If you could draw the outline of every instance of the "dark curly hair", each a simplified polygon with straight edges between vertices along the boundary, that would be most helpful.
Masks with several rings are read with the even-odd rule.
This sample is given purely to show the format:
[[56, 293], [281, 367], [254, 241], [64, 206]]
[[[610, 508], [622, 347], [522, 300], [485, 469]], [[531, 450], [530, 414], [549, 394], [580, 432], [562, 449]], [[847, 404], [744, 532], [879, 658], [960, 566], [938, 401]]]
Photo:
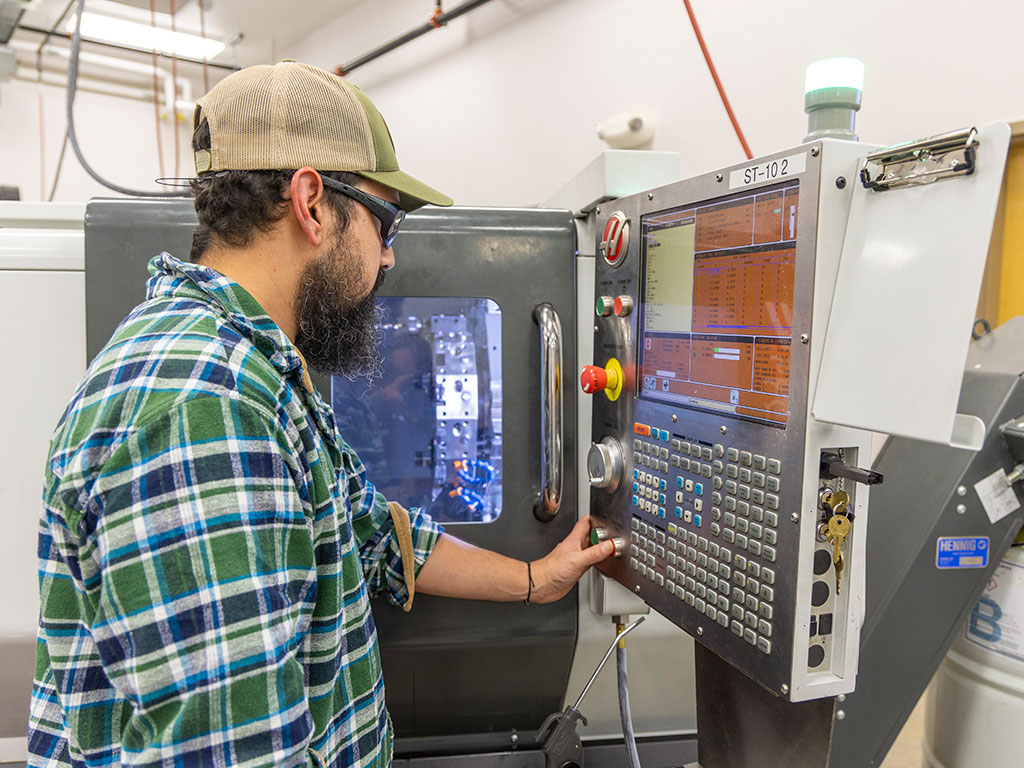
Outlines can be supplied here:
[[[223, 171], [204, 174], [190, 183], [199, 224], [193, 234], [190, 261], [198, 263], [212, 244], [219, 243], [235, 247], [245, 247], [260, 233], [267, 233], [287, 214], [290, 182], [296, 170]], [[342, 232], [347, 228], [353, 200], [325, 187], [326, 198], [338, 220]], [[197, 124], [192, 141], [193, 151], [211, 148], [211, 139], [208, 121], [203, 117]], [[362, 177], [348, 172], [320, 172], [325, 176], [356, 186], [362, 181]]]

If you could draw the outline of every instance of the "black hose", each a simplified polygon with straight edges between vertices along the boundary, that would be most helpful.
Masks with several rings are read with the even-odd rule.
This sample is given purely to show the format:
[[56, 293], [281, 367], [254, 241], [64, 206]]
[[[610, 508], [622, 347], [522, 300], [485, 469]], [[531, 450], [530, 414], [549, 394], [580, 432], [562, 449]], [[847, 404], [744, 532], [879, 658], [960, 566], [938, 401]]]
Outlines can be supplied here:
[[68, 75], [66, 93], [66, 111], [67, 135], [73, 150], [80, 163], [89, 175], [100, 184], [114, 191], [128, 196], [165, 198], [170, 197], [189, 197], [191, 193], [177, 192], [155, 192], [135, 190], [117, 185], [104, 179], [90, 166], [84, 157], [78, 144], [73, 122], [73, 107], [76, 94], [81, 37], [80, 26], [86, 0], [78, 0], [76, 21], [71, 43], [71, 49], [68, 67]]
[[624, 740], [628, 755], [630, 768], [640, 768], [640, 764], [631, 717], [628, 692], [626, 653], [624, 644], [620, 644], [616, 649], [617, 675], [620, 714]]

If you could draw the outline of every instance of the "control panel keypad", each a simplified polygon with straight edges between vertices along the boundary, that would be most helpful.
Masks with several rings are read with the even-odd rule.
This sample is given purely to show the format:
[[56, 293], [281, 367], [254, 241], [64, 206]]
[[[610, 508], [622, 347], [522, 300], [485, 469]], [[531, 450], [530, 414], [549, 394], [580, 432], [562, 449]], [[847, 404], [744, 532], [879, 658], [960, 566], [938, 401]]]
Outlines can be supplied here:
[[674, 595], [682, 604], [702, 614], [765, 654], [771, 654], [776, 550], [778, 535], [782, 461], [736, 447], [684, 439], [652, 426], [633, 441], [632, 503], [635, 508], [631, 523], [630, 567], [642, 578]]

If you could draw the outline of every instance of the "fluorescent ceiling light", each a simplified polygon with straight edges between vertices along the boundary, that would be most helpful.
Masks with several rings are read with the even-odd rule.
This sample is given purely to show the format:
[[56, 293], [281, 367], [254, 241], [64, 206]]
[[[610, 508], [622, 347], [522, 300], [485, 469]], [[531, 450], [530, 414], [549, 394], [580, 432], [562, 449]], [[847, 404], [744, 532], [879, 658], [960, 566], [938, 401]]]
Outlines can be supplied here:
[[[85, 12], [82, 17], [81, 30], [82, 37], [196, 59], [212, 59], [226, 47], [222, 42], [195, 35], [137, 22], [89, 12]], [[69, 34], [74, 32], [76, 17], [72, 16], [64, 28]], [[169, 25], [171, 17], [167, 14], [157, 14], [158, 24], [165, 23]]]
[[862, 61], [852, 58], [833, 58], [816, 61], [807, 67], [805, 75], [805, 94], [819, 89], [842, 87], [855, 89], [859, 91], [863, 90], [865, 66]]

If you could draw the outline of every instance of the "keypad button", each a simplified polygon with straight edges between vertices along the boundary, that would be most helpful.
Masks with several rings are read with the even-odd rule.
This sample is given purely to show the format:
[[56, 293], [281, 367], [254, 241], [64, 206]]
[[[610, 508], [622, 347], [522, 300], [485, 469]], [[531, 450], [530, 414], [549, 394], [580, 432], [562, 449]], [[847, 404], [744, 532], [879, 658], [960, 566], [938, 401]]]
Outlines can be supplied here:
[[660, 470], [662, 473], [666, 473], [669, 471], [669, 467], [667, 461], [661, 461], [660, 464]]
[[749, 534], [751, 538], [760, 539], [763, 533], [763, 529], [761, 525], [757, 523], [751, 523], [749, 526]]
[[778, 493], [780, 486], [779, 478], [775, 477], [768, 477], [766, 480], [766, 487], [768, 491]]
[[744, 555], [736, 554], [733, 562], [736, 569], [741, 571], [746, 568], [747, 560]]
[[722, 488], [722, 481], [721, 477], [715, 476], [712, 481], [712, 485], [715, 490], [718, 490]]
[[777, 542], [777, 532], [773, 529], [767, 529], [764, 533], [764, 543], [768, 545], [775, 545]]
[[701, 455], [701, 446], [695, 443], [690, 445], [689, 452], [692, 457], [699, 458]]
[[697, 481], [694, 485], [694, 493], [699, 496], [702, 496], [704, 491], [704, 484]]
[[702, 583], [697, 583], [695, 586], [695, 593], [698, 598], [703, 598], [707, 593], [706, 586]]
[[751, 592], [747, 594], [745, 601], [745, 606], [749, 611], [756, 612], [759, 606], [759, 601], [755, 593]]
[[764, 473], [760, 472], [754, 472], [752, 475], [752, 484], [756, 487], [760, 488], [764, 488], [766, 480]]
[[673, 451], [680, 451], [682, 448], [682, 442], [678, 439], [673, 439], [670, 441], [670, 445]]
[[693, 515], [692, 510], [684, 510], [683, 517], [684, 521], [688, 523], [692, 523]]
[[710, 479], [712, 476], [712, 469], [710, 464], [703, 464], [701, 471], [701, 475], [706, 479]]
[[689, 577], [694, 578], [696, 574], [696, 565], [692, 562], [687, 562], [685, 566], [685, 570]]
[[666, 557], [668, 562], [674, 566], [677, 562], [677, 555], [673, 552], [669, 551]]
[[738, 488], [738, 483], [732, 480], [726, 481], [725, 490], [727, 495], [736, 495]]
[[730, 604], [727, 596], [723, 594], [720, 594], [717, 601], [720, 612], [727, 611]]
[[708, 573], [707, 578], [707, 585], [709, 589], [718, 590], [718, 578], [715, 574]]
[[764, 520], [764, 509], [760, 506], [752, 505], [750, 509], [751, 509], [751, 519], [755, 521], [760, 522]]
[[727, 512], [724, 517], [724, 524], [729, 527], [733, 527], [736, 526], [736, 517], [732, 512]]
[[747, 590], [756, 595], [760, 587], [760, 583], [755, 578], [748, 576], [746, 586]]
[[694, 474], [700, 475], [702, 470], [702, 465], [699, 461], [691, 460], [690, 465], [690, 472]]
[[710, 446], [702, 447], [701, 457], [704, 461], [709, 462], [712, 460], [712, 449]]
[[720, 524], [716, 522], [712, 522], [710, 528], [712, 535], [718, 536], [721, 532], [721, 528]]
[[750, 507], [748, 501], [738, 501], [737, 504], [737, 512], [741, 515], [745, 517], [749, 517], [750, 511]]
[[765, 500], [765, 505], [768, 509], [775, 510], [779, 509], [779, 499], [777, 495], [771, 494], [767, 494]]
[[637, 571], [639, 566], [637, 558], [631, 558], [630, 561], [630, 568]]
[[687, 604], [693, 606], [694, 604], [695, 598], [692, 592], [686, 592], [684, 599]]
[[722, 504], [722, 494], [718, 491], [712, 491], [712, 503], [718, 505]]
[[732, 620], [730, 627], [731, 631], [734, 635], [742, 637], [744, 629], [743, 625], [740, 621]]
[[745, 500], [749, 500], [751, 495], [751, 488], [746, 485], [740, 485], [738, 490], [738, 494], [739, 498]]
[[665, 583], [664, 575], [659, 574], [655, 574], [655, 580], [659, 587], [664, 587]]
[[651, 444], [644, 442], [641, 446], [641, 452], [644, 454], [650, 454], [651, 450]]
[[747, 571], [750, 576], [756, 577], [760, 577], [760, 565], [756, 561], [750, 560], [747, 566]]
[[731, 511], [735, 511], [737, 507], [736, 499], [733, 497], [727, 497], [725, 500], [725, 508]]
[[726, 614], [719, 606], [719, 613], [717, 618], [717, 622], [720, 626], [724, 628], [729, 625], [729, 620], [727, 612]]
[[775, 562], [776, 558], [776, 551], [774, 547], [768, 546], [764, 546], [762, 549], [762, 555], [764, 559], [770, 562]]
[[701, 536], [698, 540], [698, 550], [701, 552], [708, 552], [708, 540]]
[[733, 588], [731, 595], [732, 601], [736, 604], [742, 606], [746, 597], [746, 594], [743, 589], [738, 586]]
[[729, 448], [727, 451], [727, 459], [731, 462], [737, 462], [739, 459], [739, 453], [738, 449], [734, 448]]
[[767, 620], [771, 620], [773, 616], [773, 607], [770, 603], [766, 602], [762, 602], [759, 608], [759, 612], [760, 616]]
[[765, 521], [768, 526], [775, 528], [777, 528], [778, 524], [778, 513], [771, 511], [766, 511], [765, 516]]
[[666, 551], [664, 547], [660, 545], [657, 545], [656, 550], [656, 555], [659, 557], [664, 559], [666, 555]]
[[725, 450], [723, 444], [716, 444], [714, 447], [714, 453], [715, 457], [720, 458], [724, 455]]
[[724, 546], [720, 548], [720, 559], [725, 563], [730, 563], [732, 560], [732, 551]]
[[735, 540], [735, 532], [731, 529], [728, 528], [724, 530], [723, 535], [724, 540], [729, 543], [733, 543]]
[[743, 636], [745, 641], [752, 646], [756, 646], [757, 638], [756, 632], [752, 629], [746, 628]]
[[774, 589], [766, 584], [762, 584], [759, 593], [762, 600], [770, 602], [774, 602]]
[[738, 520], [734, 518], [737, 531], [744, 533], [748, 532], [749, 525], [748, 520], [744, 518], [740, 517]]
[[745, 611], [744, 620], [745, 625], [751, 628], [756, 629], [758, 622], [758, 618], [756, 614], [750, 611]]
[[670, 463], [672, 467], [680, 467], [680, 458], [677, 454], [673, 454], [670, 459]]
[[763, 471], [766, 467], [766, 457], [762, 455], [755, 454], [753, 457], [753, 465], [755, 469]]
[[731, 568], [729, 565], [721, 564], [719, 567], [719, 576], [721, 580], [728, 580], [731, 576]]
[[659, 451], [659, 455], [661, 459], [667, 460], [669, 457], [669, 452], [667, 448], [661, 447]]
[[690, 443], [686, 441], [682, 441], [679, 450], [683, 453], [688, 453], [690, 449]]
[[712, 520], [720, 520], [722, 516], [722, 513], [720, 508], [716, 506], [712, 506]]
[[683, 471], [688, 471], [689, 467], [689, 459], [684, 457], [679, 457], [678, 463], [673, 463], [673, 466], [677, 466]]
[[709, 557], [708, 564], [708, 568], [709, 572], [717, 574], [719, 571], [719, 561], [713, 557]]
[[758, 650], [767, 655], [771, 655], [771, 641], [763, 637], [759, 637], [757, 640], [757, 646]]
[[677, 519], [681, 519], [682, 517], [683, 511], [681, 507], [680, 506], [676, 506], [674, 511]]
[[772, 633], [772, 627], [771, 623], [763, 619], [760, 619], [757, 627], [759, 634], [765, 637], [770, 637]]
[[694, 592], [697, 585], [695, 579], [692, 577], [687, 577], [685, 581], [686, 589], [689, 592]]
[[638, 531], [641, 524], [640, 520], [635, 517], [631, 517], [631, 529]]
[[728, 464], [726, 467], [726, 473], [727, 477], [732, 478], [738, 478], [738, 466], [734, 464]]
[[634, 452], [633, 455], [633, 460], [634, 464], [641, 464], [642, 462], [642, 455], [638, 452]]
[[747, 536], [743, 534], [737, 533], [735, 537], [735, 543], [738, 548], [742, 549], [746, 549], [748, 545], [748, 540]]
[[762, 504], [764, 500], [764, 492], [761, 490], [754, 487], [751, 491], [751, 501], [756, 504]]
[[682, 491], [677, 491], [675, 494], [675, 499], [676, 503], [681, 504], [683, 501], [684, 496]]
[[733, 617], [739, 620], [743, 620], [745, 612], [743, 606], [738, 604], [733, 604], [731, 608], [731, 613]]
[[712, 464], [712, 469], [717, 475], [723, 471], [724, 465], [720, 460], [715, 460]]
[[706, 605], [706, 607], [704, 611], [705, 615], [713, 621], [717, 619], [717, 614], [718, 612], [712, 601]]
[[[687, 533], [687, 542], [692, 546], [696, 546], [698, 538], [696, 534], [692, 531]], [[687, 552], [695, 552], [692, 549]], [[693, 556], [691, 553], [691, 559]]]
[[740, 451], [740, 463], [746, 466], [751, 466], [752, 462], [752, 453], [748, 451]]
[[741, 468], [739, 472], [739, 479], [741, 483], [750, 483], [752, 478], [752, 474], [750, 469], [746, 468]]
[[747, 546], [748, 550], [751, 554], [756, 556], [760, 556], [762, 552], [762, 543], [754, 539], [750, 539]]
[[777, 459], [767, 459], [767, 468], [770, 473], [777, 475], [781, 473], [781, 462]]
[[719, 554], [719, 545], [714, 542], [710, 542], [708, 546], [709, 546], [709, 556], [713, 558], [717, 558]]

